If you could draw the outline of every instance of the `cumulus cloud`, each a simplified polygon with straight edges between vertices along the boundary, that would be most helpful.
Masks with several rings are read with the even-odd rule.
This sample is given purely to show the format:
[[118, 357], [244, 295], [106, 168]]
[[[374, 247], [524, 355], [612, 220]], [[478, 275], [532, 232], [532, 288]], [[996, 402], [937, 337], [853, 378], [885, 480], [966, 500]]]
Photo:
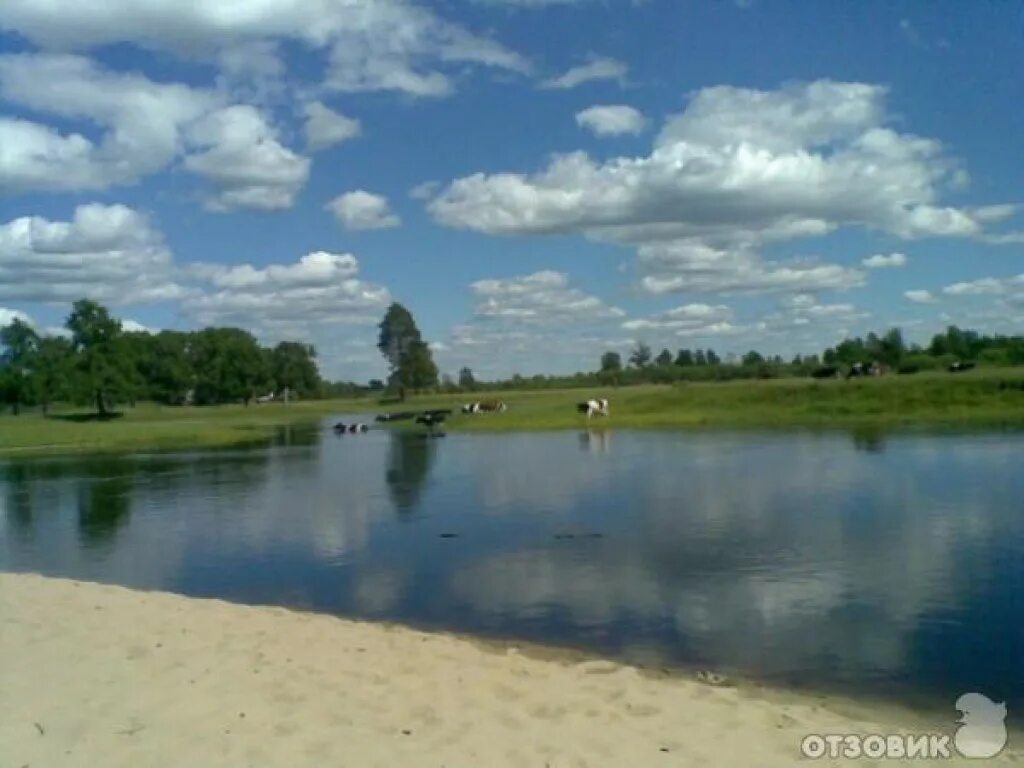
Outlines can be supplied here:
[[318, 101], [313, 101], [305, 105], [304, 110], [306, 119], [304, 128], [307, 147], [313, 151], [318, 151], [359, 136], [361, 132], [361, 126], [359, 121], [334, 111]]
[[478, 300], [475, 310], [476, 317], [532, 323], [577, 321], [615, 318], [625, 315], [621, 309], [608, 305], [600, 299], [570, 286], [568, 275], [556, 271], [544, 270], [532, 274], [504, 279], [489, 279], [476, 281], [471, 286], [471, 290]]
[[908, 260], [904, 254], [898, 252], [889, 254], [875, 254], [862, 260], [862, 265], [869, 269], [874, 269], [897, 268], [905, 266]]
[[19, 320], [27, 325], [34, 326], [34, 322], [29, 315], [24, 312], [3, 307], [0, 307], [0, 329], [12, 324], [15, 320]]
[[267, 266], [207, 264], [194, 265], [189, 269], [198, 290], [182, 302], [186, 314], [202, 325], [233, 325], [255, 329], [263, 335], [273, 338], [288, 336], [307, 338], [319, 327], [343, 324], [368, 324], [376, 321], [378, 314], [391, 301], [387, 288], [359, 279], [359, 262], [354, 255], [318, 251], [305, 255], [292, 264], [271, 264]]
[[125, 304], [176, 298], [183, 294], [182, 288], [174, 282], [172, 257], [161, 236], [142, 214], [122, 205], [92, 203], [77, 207], [71, 221], [53, 221], [37, 216], [20, 217], [0, 226], [0, 299], [19, 301], [57, 302], [65, 303], [84, 297], [117, 304]]
[[1011, 292], [1024, 291], [1024, 274], [1013, 277], [1003, 278], [987, 277], [969, 281], [955, 283], [943, 288], [943, 293], [949, 296], [970, 296], [993, 295], [1004, 295]]
[[628, 66], [624, 63], [615, 59], [606, 57], [595, 57], [586, 63], [575, 66], [558, 76], [542, 81], [540, 88], [548, 89], [569, 90], [588, 82], [607, 80], [614, 80], [623, 85], [628, 72]]
[[122, 330], [129, 333], [142, 333], [151, 334], [157, 332], [151, 328], [144, 325], [133, 319], [128, 318], [121, 320]]
[[646, 121], [642, 114], [634, 108], [626, 105], [596, 105], [576, 113], [576, 123], [599, 136], [614, 136], [628, 134], [639, 134], [645, 129]]
[[112, 73], [79, 56], [42, 54], [14, 54], [0, 57], [0, 95], [9, 102], [40, 112], [66, 119], [87, 121], [106, 130], [98, 144], [78, 133], [62, 134], [55, 129], [25, 120], [4, 120], [0, 126], [3, 149], [0, 180], [11, 191], [27, 189], [102, 189], [114, 184], [129, 183], [166, 166], [182, 149], [182, 128], [217, 105], [220, 97], [209, 91], [178, 84], [155, 82], [139, 74]]
[[0, 57], [0, 92], [7, 100], [33, 110], [72, 120], [82, 120], [99, 126], [105, 131], [98, 144], [78, 133], [63, 135], [52, 128], [23, 120], [0, 120], [0, 178], [11, 191], [100, 189], [131, 182], [164, 168], [183, 155], [185, 168], [213, 183], [215, 190], [207, 199], [208, 208], [222, 210], [245, 207], [268, 210], [290, 207], [308, 177], [309, 161], [279, 143], [277, 132], [255, 107], [244, 105], [223, 106], [223, 94], [173, 83], [158, 83], [141, 75], [111, 72], [80, 56], [44, 54], [19, 54]]
[[668, 331], [681, 337], [723, 335], [735, 333], [740, 330], [734, 323], [734, 311], [726, 305], [712, 305], [701, 303], [690, 303], [669, 310], [652, 317], [632, 319], [624, 322], [621, 326], [627, 331]]
[[234, 105], [209, 114], [190, 128], [189, 140], [202, 151], [185, 158], [185, 168], [211, 182], [216, 191], [206, 199], [207, 208], [218, 211], [246, 208], [269, 210], [289, 208], [308, 178], [310, 162], [278, 142], [277, 132], [253, 106]]
[[905, 290], [904, 295], [907, 300], [919, 304], [927, 304], [936, 303], [938, 300], [930, 291], [922, 289]]
[[803, 261], [784, 263], [763, 260], [754, 252], [741, 247], [718, 249], [697, 240], [678, 240], [661, 243], [644, 244], [638, 248], [638, 266], [644, 274], [640, 284], [643, 289], [654, 294], [689, 292], [740, 294], [842, 290], [858, 287], [864, 284], [864, 275], [861, 271], [837, 265]]
[[343, 90], [398, 90], [417, 95], [440, 95], [452, 91], [451, 78], [442, 70], [453, 65], [476, 65], [523, 72], [529, 65], [520, 55], [491, 40], [445, 20], [428, 9], [404, 0], [315, 0], [298, 4], [290, 0], [266, 0], [258, 4], [181, 3], [176, 0], [81, 2], [74, 0], [53, 0], [44, 4], [28, 0], [7, 0], [0, 27], [21, 34], [44, 48], [84, 50], [115, 43], [129, 43], [177, 53], [211, 55], [249, 43], [277, 39], [295, 40], [316, 51], [328, 51], [327, 87]]
[[622, 157], [598, 164], [581, 151], [557, 157], [546, 170], [536, 174], [478, 174], [456, 180], [432, 204], [432, 212], [445, 224], [492, 233], [540, 233], [582, 231], [614, 237], [626, 227], [624, 239], [742, 235], [755, 240], [825, 233], [843, 225], [867, 226], [905, 236], [975, 234], [979, 224], [965, 211], [932, 205], [953, 168], [937, 142], [894, 131], [884, 125], [883, 89], [875, 86], [823, 81], [766, 92], [718, 86], [697, 92], [684, 112], [668, 120], [649, 155], [636, 158]]
[[387, 198], [364, 190], [356, 190], [338, 196], [327, 205], [344, 227], [351, 230], [374, 230], [398, 227], [401, 223], [399, 217], [391, 211]]
[[446, 225], [494, 234], [580, 233], [595, 238], [638, 245], [644, 288], [656, 293], [688, 289], [745, 291], [778, 290], [812, 291], [861, 285], [864, 273], [847, 267], [809, 262], [769, 263], [762, 261], [757, 249], [765, 243], [826, 234], [842, 227], [863, 227], [909, 238], [928, 236], [979, 237], [990, 214], [942, 205], [939, 198], [963, 176], [955, 162], [946, 156], [939, 142], [897, 131], [888, 125], [884, 88], [867, 84], [820, 81], [768, 91], [727, 87], [706, 88], [693, 95], [684, 112], [667, 119], [649, 155], [596, 161], [582, 151], [559, 156], [538, 173], [479, 173], [455, 180], [428, 205], [435, 218]]
[[778, 311], [768, 314], [760, 323], [761, 328], [769, 333], [776, 332], [790, 333], [802, 329], [819, 332], [828, 326], [833, 331], [837, 325], [846, 326], [851, 323], [865, 320], [870, 317], [870, 313], [862, 311], [850, 302], [826, 303], [821, 301], [813, 294], [801, 293], [787, 296], [780, 301]]

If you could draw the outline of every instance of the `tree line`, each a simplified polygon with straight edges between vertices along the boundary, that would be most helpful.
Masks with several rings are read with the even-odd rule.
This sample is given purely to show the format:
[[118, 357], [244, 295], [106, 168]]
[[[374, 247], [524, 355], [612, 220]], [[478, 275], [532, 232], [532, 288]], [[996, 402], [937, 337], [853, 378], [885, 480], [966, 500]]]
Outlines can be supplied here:
[[819, 354], [798, 355], [788, 360], [751, 350], [743, 355], [722, 357], [713, 349], [662, 349], [657, 355], [646, 343], [638, 342], [625, 359], [617, 351], [602, 353], [597, 370], [564, 376], [521, 376], [495, 381], [478, 381], [469, 367], [463, 367], [456, 378], [440, 375], [430, 349], [409, 310], [397, 302], [390, 305], [378, 326], [378, 348], [389, 367], [388, 378], [363, 384], [325, 381], [318, 372], [316, 348], [306, 343], [285, 340], [271, 347], [262, 346], [251, 332], [233, 327], [210, 327], [195, 331], [129, 332], [101, 304], [85, 299], [75, 302], [65, 323], [66, 335], [42, 335], [19, 318], [0, 330], [0, 402], [16, 414], [23, 408], [36, 405], [46, 412], [55, 401], [91, 406], [103, 416], [118, 404], [146, 400], [172, 405], [246, 403], [272, 392], [298, 398], [346, 397], [388, 392], [403, 400], [408, 392], [469, 392], [480, 389], [505, 390], [808, 376], [844, 372], [856, 364], [877, 365], [900, 375], [945, 368], [957, 361], [992, 366], [1024, 366], [1024, 336], [985, 335], [951, 326], [924, 345], [908, 344], [899, 328], [845, 340]]
[[270, 392], [285, 392], [301, 398], [322, 396], [324, 388], [312, 345], [286, 340], [272, 347], [262, 346], [250, 332], [238, 328], [211, 327], [196, 331], [127, 332], [103, 305], [85, 299], [75, 302], [65, 324], [67, 335], [44, 336], [19, 318], [0, 330], [0, 399], [15, 415], [26, 406], [39, 406], [45, 413], [55, 401], [93, 406], [100, 415], [107, 415], [117, 404], [146, 400], [169, 404], [195, 404], [246, 403]]
[[856, 364], [877, 365], [887, 372], [908, 375], [924, 371], [945, 369], [955, 362], [967, 362], [993, 367], [1024, 365], [1024, 336], [986, 335], [950, 325], [946, 330], [935, 335], [927, 345], [907, 343], [900, 329], [894, 328], [880, 334], [872, 332], [863, 337], [850, 338], [817, 354], [797, 355], [789, 359], [752, 350], [740, 355], [720, 356], [714, 349], [679, 349], [674, 352], [665, 348], [656, 354], [648, 344], [639, 341], [624, 359], [618, 351], [606, 351], [600, 357], [597, 370], [560, 376], [513, 376], [508, 379], [486, 382], [476, 380], [469, 369], [463, 369], [457, 381], [443, 379], [441, 389], [451, 391], [482, 389], [537, 389], [583, 387], [601, 385], [627, 386], [632, 384], [804, 377], [828, 373], [842, 375]]

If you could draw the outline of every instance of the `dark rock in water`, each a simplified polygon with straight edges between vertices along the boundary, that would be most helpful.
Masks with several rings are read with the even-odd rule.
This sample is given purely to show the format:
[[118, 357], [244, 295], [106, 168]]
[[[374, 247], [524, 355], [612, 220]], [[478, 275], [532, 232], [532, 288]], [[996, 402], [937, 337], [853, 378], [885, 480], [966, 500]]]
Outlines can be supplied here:
[[458, 533], [441, 533], [438, 537], [445, 539], [451, 539], [460, 537]]

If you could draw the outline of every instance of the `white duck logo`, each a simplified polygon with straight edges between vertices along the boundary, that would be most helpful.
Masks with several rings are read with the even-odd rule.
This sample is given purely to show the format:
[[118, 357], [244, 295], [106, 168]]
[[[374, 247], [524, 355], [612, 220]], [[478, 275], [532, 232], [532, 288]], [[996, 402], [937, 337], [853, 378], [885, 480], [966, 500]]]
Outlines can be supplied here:
[[954, 707], [962, 713], [962, 717], [957, 721], [960, 725], [955, 736], [955, 747], [966, 758], [991, 758], [999, 754], [1007, 743], [1007, 731], [1004, 723], [1007, 713], [1005, 703], [995, 703], [984, 695], [972, 692], [964, 694], [957, 699]]

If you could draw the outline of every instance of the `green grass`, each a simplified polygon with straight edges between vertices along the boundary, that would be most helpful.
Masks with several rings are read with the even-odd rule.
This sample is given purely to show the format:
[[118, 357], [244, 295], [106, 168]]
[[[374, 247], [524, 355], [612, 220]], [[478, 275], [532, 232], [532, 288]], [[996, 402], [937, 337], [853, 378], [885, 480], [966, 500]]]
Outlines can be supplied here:
[[943, 373], [849, 381], [775, 380], [629, 387], [420, 396], [401, 404], [382, 405], [375, 399], [312, 401], [289, 405], [229, 406], [198, 408], [166, 407], [148, 404], [125, 410], [123, 417], [104, 422], [44, 418], [38, 414], [0, 417], [0, 455], [26, 455], [109, 450], [157, 450], [235, 445], [265, 439], [282, 425], [313, 422], [330, 414], [451, 407], [456, 409], [464, 401], [497, 397], [509, 404], [507, 413], [470, 416], [452, 415], [448, 425], [450, 430], [545, 430], [578, 428], [585, 420], [575, 412], [575, 404], [588, 397], [609, 397], [612, 417], [594, 419], [594, 425], [635, 428], [790, 428], [895, 429], [913, 427], [991, 428], [1024, 426], [1024, 369], [989, 369], [956, 376]]
[[336, 401], [311, 401], [285, 406], [278, 404], [245, 407], [238, 405], [198, 408], [171, 407], [145, 403], [133, 408], [125, 408], [118, 418], [105, 421], [73, 420], [69, 417], [85, 416], [85, 412], [62, 410], [47, 418], [37, 413], [0, 416], [0, 455], [27, 455], [106, 451], [163, 450], [238, 445], [268, 439], [277, 428], [287, 425], [315, 421], [325, 414], [341, 410]]

